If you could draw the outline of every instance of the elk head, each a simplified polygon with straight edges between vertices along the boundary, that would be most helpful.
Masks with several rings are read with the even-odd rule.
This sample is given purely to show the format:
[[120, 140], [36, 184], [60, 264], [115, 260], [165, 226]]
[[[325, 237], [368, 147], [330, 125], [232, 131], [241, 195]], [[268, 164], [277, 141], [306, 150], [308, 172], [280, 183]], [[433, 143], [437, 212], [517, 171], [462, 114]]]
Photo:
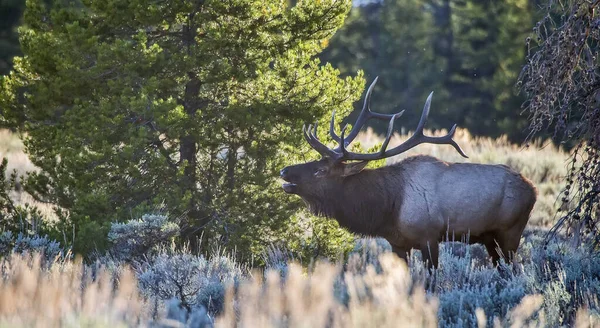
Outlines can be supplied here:
[[[333, 149], [321, 143], [317, 137], [317, 124], [307, 126], [303, 126], [303, 135], [310, 146], [321, 154], [322, 159], [301, 164], [285, 167], [280, 172], [281, 178], [286, 181], [282, 187], [286, 193], [296, 194], [304, 198], [312, 198], [334, 190], [333, 187], [337, 186], [346, 179], [361, 172], [369, 161], [387, 158], [404, 152], [422, 143], [439, 144], [448, 144], [453, 146], [463, 157], [467, 157], [458, 144], [452, 139], [456, 129], [455, 124], [447, 135], [439, 137], [424, 136], [423, 131], [429, 113], [433, 92], [428, 96], [419, 122], [413, 135], [403, 143], [391, 149], [387, 149], [394, 127], [394, 121], [403, 115], [404, 111], [394, 114], [385, 114], [370, 111], [370, 97], [377, 79], [376, 77], [367, 91], [362, 110], [350, 132], [346, 136], [347, 124], [341, 131], [339, 137], [334, 130], [334, 111], [330, 123], [330, 135], [339, 145]], [[346, 150], [350, 143], [355, 139], [363, 125], [372, 118], [389, 121], [386, 137], [379, 151], [374, 153], [356, 153]]]

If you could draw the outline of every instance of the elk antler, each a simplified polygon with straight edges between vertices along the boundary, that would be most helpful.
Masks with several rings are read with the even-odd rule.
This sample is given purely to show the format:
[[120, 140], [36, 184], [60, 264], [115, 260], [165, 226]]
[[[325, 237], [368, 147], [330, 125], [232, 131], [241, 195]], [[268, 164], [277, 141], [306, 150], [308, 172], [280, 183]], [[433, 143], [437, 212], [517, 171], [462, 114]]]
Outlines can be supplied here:
[[[369, 106], [371, 93], [377, 78], [376, 78], [368, 89], [365, 99], [363, 108], [356, 122], [346, 138], [344, 133], [349, 125], [345, 125], [338, 137], [334, 131], [334, 117], [332, 116], [330, 127], [330, 133], [333, 139], [337, 141], [339, 145], [336, 149], [330, 149], [318, 140], [317, 136], [317, 125], [309, 125], [308, 129], [303, 128], [304, 135], [309, 144], [323, 156], [338, 161], [357, 160], [368, 161], [381, 159], [393, 156], [404, 152], [422, 143], [439, 144], [448, 144], [453, 146], [461, 156], [468, 158], [458, 144], [452, 139], [454, 135], [457, 125], [453, 126], [447, 135], [439, 137], [424, 136], [423, 130], [429, 114], [433, 92], [431, 92], [426, 101], [420, 120], [414, 133], [410, 138], [403, 143], [389, 150], [387, 148], [392, 135], [395, 120], [402, 115], [404, 111], [394, 114], [384, 114], [371, 112]], [[365, 154], [350, 152], [345, 148], [353, 141], [364, 124], [371, 118], [385, 119], [389, 119], [389, 123], [386, 137], [379, 152]]]
[[[369, 87], [365, 96], [363, 107], [356, 121], [346, 139], [345, 146], [349, 145], [356, 137], [364, 124], [369, 120], [373, 118], [384, 120], [388, 120], [394, 117], [399, 118], [404, 112], [404, 110], [399, 113], [395, 114], [385, 114], [372, 112], [370, 109], [370, 104], [371, 94], [377, 81], [379, 80], [377, 76], [373, 81]], [[333, 139], [338, 142], [340, 141], [340, 137], [336, 135], [334, 131], [334, 127], [335, 111], [333, 111], [332, 116], [330, 123], [330, 134]]]

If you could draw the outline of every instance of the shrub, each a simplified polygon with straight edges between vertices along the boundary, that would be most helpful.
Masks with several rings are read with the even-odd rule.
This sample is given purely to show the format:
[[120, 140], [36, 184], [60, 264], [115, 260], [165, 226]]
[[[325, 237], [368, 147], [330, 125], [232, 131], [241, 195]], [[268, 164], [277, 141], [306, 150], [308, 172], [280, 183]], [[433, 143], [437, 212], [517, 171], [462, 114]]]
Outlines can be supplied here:
[[268, 270], [263, 274], [251, 274], [228, 257], [216, 255], [208, 259], [181, 251], [161, 252], [135, 262], [135, 271], [118, 262], [101, 263], [91, 266], [69, 260], [41, 267], [39, 258], [14, 253], [2, 259], [0, 273], [0, 326], [55, 326], [112, 325], [168, 327], [179, 326], [196, 327], [217, 326], [304, 327], [308, 326], [357, 327], [371, 326], [395, 327], [399, 325], [455, 327], [472, 326], [551, 326], [594, 325], [600, 322], [598, 298], [600, 269], [600, 257], [565, 244], [553, 243], [544, 249], [541, 236], [531, 233], [526, 236], [515, 265], [504, 265], [500, 271], [481, 258], [484, 249], [477, 245], [465, 246], [449, 243], [443, 245], [435, 283], [426, 291], [422, 285], [425, 270], [418, 251], [412, 254], [410, 268], [389, 253], [389, 246], [382, 239], [361, 241], [351, 255], [355, 262], [334, 264], [318, 262], [308, 270], [294, 263], [286, 263], [286, 271]]
[[[186, 309], [176, 297], [167, 302], [166, 309], [167, 312], [165, 317], [167, 322], [171, 321], [175, 321], [187, 327], [194, 328], [207, 328], [213, 326], [213, 320], [209, 316], [206, 310], [202, 305], [193, 308], [188, 312]], [[175, 325], [164, 325], [164, 327], [171, 327]]]
[[[492, 327], [496, 321], [507, 324], [517, 322], [551, 326], [560, 326], [571, 325], [576, 318], [578, 309], [586, 308], [592, 321], [600, 307], [597, 296], [600, 292], [600, 256], [596, 253], [590, 253], [586, 248], [576, 248], [561, 241], [554, 241], [546, 246], [544, 238], [545, 231], [536, 229], [526, 231], [517, 255], [517, 265], [504, 265], [499, 269], [492, 267], [486, 249], [479, 244], [469, 245], [458, 243], [442, 243], [440, 249], [440, 266], [435, 274], [435, 284], [428, 289], [428, 294], [439, 299], [437, 319], [440, 327], [455, 327], [476, 326], [482, 323]], [[380, 259], [381, 255], [391, 251], [385, 240], [378, 238], [358, 240], [354, 250], [350, 255], [342, 276], [349, 273], [361, 275], [371, 270], [381, 273], [382, 269]], [[427, 272], [423, 265], [419, 251], [413, 251], [409, 259], [412, 282], [418, 286], [427, 278]], [[340, 303], [348, 305], [351, 298], [346, 284], [342, 278], [334, 282], [334, 294]], [[367, 296], [372, 292], [367, 288], [363, 294]]]
[[147, 255], [149, 252], [156, 251], [179, 234], [179, 226], [175, 223], [170, 221], [166, 215], [144, 214], [140, 220], [131, 220], [125, 223], [113, 223], [108, 234], [108, 238], [112, 245], [110, 253], [118, 259], [136, 259], [143, 255]]
[[30, 254], [39, 253], [43, 254], [46, 261], [51, 261], [57, 258], [63, 258], [70, 255], [70, 251], [62, 248], [59, 242], [50, 239], [46, 236], [42, 236], [34, 235], [28, 236], [20, 232], [16, 237], [11, 231], [5, 231], [0, 234], [0, 255], [4, 256], [8, 256], [13, 253], [20, 254]]
[[189, 313], [194, 307], [202, 306], [207, 309], [210, 315], [215, 315], [223, 311], [225, 286], [237, 282], [243, 275], [243, 269], [230, 258], [223, 256], [215, 256], [209, 259], [199, 255], [194, 255], [182, 252], [170, 254], [163, 252], [139, 264], [137, 271], [141, 290], [145, 296], [155, 300], [166, 301], [176, 298]]

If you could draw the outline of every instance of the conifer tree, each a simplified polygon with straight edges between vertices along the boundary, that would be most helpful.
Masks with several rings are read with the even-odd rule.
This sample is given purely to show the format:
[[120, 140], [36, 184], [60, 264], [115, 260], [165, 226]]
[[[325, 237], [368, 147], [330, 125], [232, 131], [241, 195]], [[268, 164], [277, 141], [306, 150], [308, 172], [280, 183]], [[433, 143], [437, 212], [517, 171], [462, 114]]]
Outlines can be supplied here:
[[74, 250], [84, 253], [104, 246], [110, 221], [136, 218], [161, 206], [173, 217], [181, 219], [183, 238], [192, 241], [201, 236], [204, 246], [236, 247], [238, 254], [246, 255], [274, 241], [298, 206], [279, 190], [278, 172], [291, 158], [305, 150], [300, 128], [304, 122], [326, 121], [333, 109], [342, 117], [360, 96], [364, 82], [361, 77], [341, 79], [337, 70], [315, 58], [332, 35], [342, 24], [351, 6], [350, 1], [298, 1], [291, 5], [285, 0], [195, 0], [173, 1], [135, 0], [108, 0], [55, 1], [51, 9], [40, 0], [28, 0], [20, 35], [23, 57], [16, 57], [14, 70], [1, 81], [0, 102], [3, 124], [23, 133], [28, 155], [40, 171], [31, 173], [24, 186], [36, 199], [57, 205], [64, 231], [75, 227]]

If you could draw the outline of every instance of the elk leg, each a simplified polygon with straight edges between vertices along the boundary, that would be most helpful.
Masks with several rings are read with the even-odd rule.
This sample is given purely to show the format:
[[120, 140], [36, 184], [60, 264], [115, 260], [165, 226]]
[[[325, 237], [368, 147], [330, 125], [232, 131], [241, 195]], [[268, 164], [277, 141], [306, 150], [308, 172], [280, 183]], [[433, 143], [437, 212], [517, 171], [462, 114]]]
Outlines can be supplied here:
[[438, 267], [439, 247], [439, 243], [436, 241], [429, 241], [421, 248], [422, 258], [424, 262], [426, 262], [428, 270], [433, 274], [433, 269]]
[[408, 266], [408, 257], [410, 249], [399, 247], [391, 244], [393, 253], [395, 254], [401, 259], [405, 261]]
[[522, 233], [525, 227], [525, 224], [518, 226], [514, 227], [510, 230], [497, 233], [487, 238], [484, 243], [488, 252], [492, 259], [494, 266], [497, 266], [500, 258], [503, 258], [508, 265], [512, 261], [519, 246]]
[[[501, 256], [497, 248], [499, 247], [495, 238], [491, 237], [485, 239], [483, 243], [487, 251], [489, 256], [491, 256], [493, 265], [494, 267], [498, 266], [499, 261], [501, 257]], [[501, 251], [502, 253], [505, 251]]]
[[512, 235], [508, 234], [499, 235], [495, 238], [491, 238], [484, 243], [489, 255], [492, 257], [493, 266], [497, 267], [501, 258], [508, 264], [513, 259], [519, 245], [520, 241], [520, 234], [516, 235]]
[[514, 228], [513, 230], [499, 236], [500, 244], [505, 260], [508, 263], [513, 260], [520, 243], [521, 236], [522, 232], [522, 229], [518, 229], [516, 232]]

